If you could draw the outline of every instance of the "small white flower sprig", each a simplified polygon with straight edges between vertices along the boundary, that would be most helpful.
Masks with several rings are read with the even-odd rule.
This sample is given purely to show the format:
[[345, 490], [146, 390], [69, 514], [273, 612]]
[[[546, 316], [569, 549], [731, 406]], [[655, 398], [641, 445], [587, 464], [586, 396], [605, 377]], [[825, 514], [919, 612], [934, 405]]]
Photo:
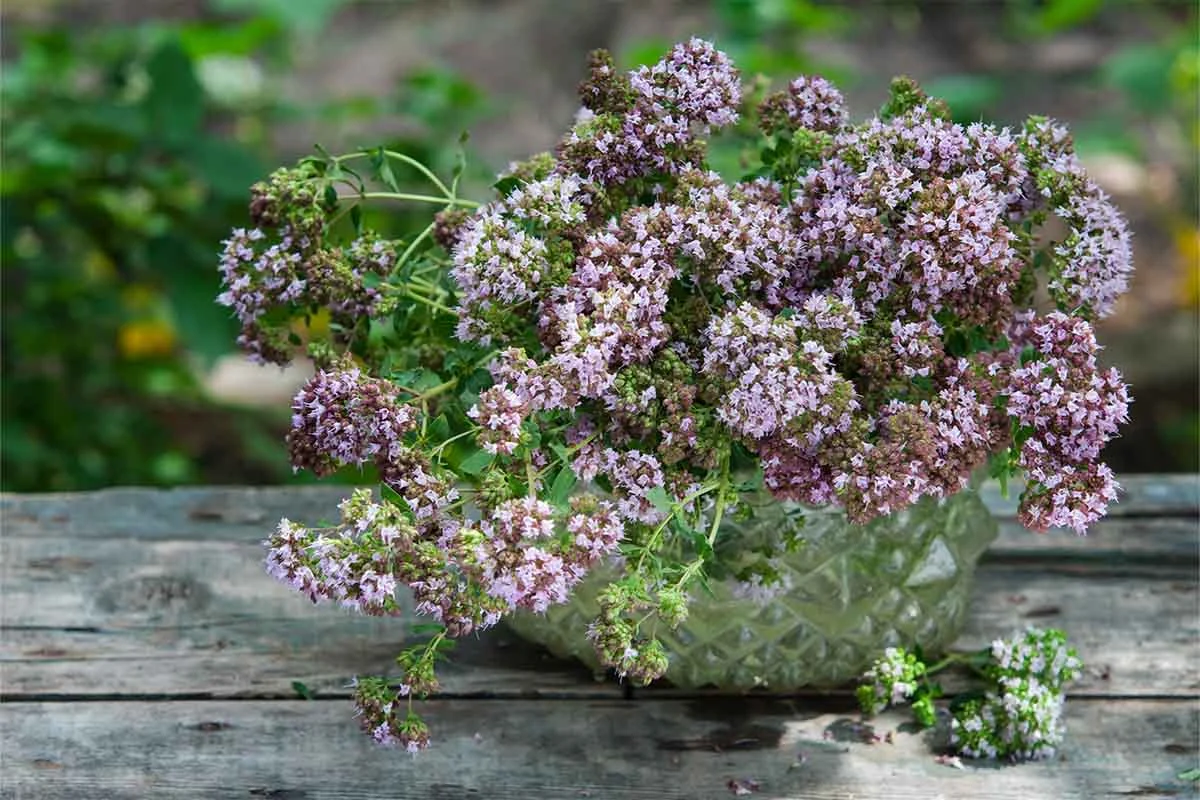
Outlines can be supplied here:
[[938, 722], [934, 701], [942, 696], [941, 686], [931, 679], [939, 671], [956, 664], [966, 665], [986, 681], [986, 689], [958, 696], [950, 703], [950, 746], [961, 756], [1019, 761], [1052, 758], [1066, 733], [1062, 718], [1065, 685], [1080, 676], [1083, 665], [1075, 650], [1067, 646], [1065, 634], [1061, 630], [1029, 628], [1022, 634], [1006, 640], [996, 640], [990, 647], [976, 653], [954, 654], [928, 667], [917, 654], [890, 647], [865, 674], [856, 694], [864, 714], [870, 716], [908, 701], [915, 720], [920, 727], [932, 727]]
[[[960, 125], [910, 80], [897, 78], [879, 115], [851, 124], [839, 90], [820, 77], [801, 77], [769, 96], [746, 94], [732, 61], [708, 42], [695, 39], [675, 46], [659, 63], [622, 75], [606, 53], [595, 53], [580, 91], [583, 108], [554, 150], [510, 167], [486, 204], [459, 197], [459, 175], [446, 182], [413, 158], [383, 148], [310, 157], [252, 187], [251, 229], [233, 231], [222, 256], [223, 303], [241, 321], [240, 345], [259, 361], [282, 364], [304, 352], [320, 370], [295, 398], [288, 442], [292, 464], [320, 476], [358, 467], [379, 480], [380, 495], [358, 490], [342, 504], [339, 524], [319, 529], [284, 520], [267, 543], [270, 574], [308, 597], [379, 615], [400, 613], [396, 588], [412, 589], [414, 611], [437, 623], [431, 638], [398, 658], [399, 679], [362, 678], [355, 691], [363, 727], [379, 742], [420, 750], [429, 735], [412, 702], [437, 690], [434, 662], [457, 638], [488, 628], [513, 611], [539, 612], [565, 600], [588, 572], [604, 560], [620, 566], [589, 632], [599, 659], [623, 678], [643, 684], [665, 674], [668, 658], [657, 632], [685, 620], [693, 590], [725, 571], [767, 601], [780, 582], [774, 559], [795, 542], [742, 553], [722, 521], [753, 514], [752, 495], [840, 509], [856, 524], [963, 490], [981, 466], [999, 478], [1026, 474], [1019, 517], [1031, 530], [1066, 525], [1082, 533], [1116, 499], [1117, 483], [1098, 455], [1125, 420], [1129, 394], [1117, 370], [1100, 368], [1091, 320], [1111, 312], [1133, 266], [1122, 217], [1077, 161], [1065, 128], [1035, 116], [1019, 131], [984, 124]], [[710, 137], [724, 127], [755, 142], [744, 176], [717, 175], [705, 160]], [[397, 241], [371, 229], [380, 205], [436, 209], [420, 233]], [[1044, 243], [1042, 224], [1054, 215], [1067, 225], [1064, 241]], [[328, 335], [302, 320], [329, 318]]]

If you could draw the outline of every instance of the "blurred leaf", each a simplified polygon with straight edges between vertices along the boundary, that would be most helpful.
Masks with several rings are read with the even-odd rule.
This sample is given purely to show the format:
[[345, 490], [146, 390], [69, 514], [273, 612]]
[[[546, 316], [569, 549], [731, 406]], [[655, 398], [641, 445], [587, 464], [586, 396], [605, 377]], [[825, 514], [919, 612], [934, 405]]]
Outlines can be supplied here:
[[218, 199], [240, 201], [248, 197], [248, 187], [263, 176], [266, 171], [262, 162], [248, 150], [231, 142], [206, 137], [195, 140], [191, 145], [189, 155], [197, 176], [207, 182], [213, 193]]
[[143, 102], [143, 107], [149, 128], [171, 144], [181, 143], [199, 128], [204, 114], [204, 92], [194, 73], [192, 62], [177, 41], [171, 40], [162, 45], [151, 58], [146, 67], [152, 84]]
[[1101, 70], [1101, 79], [1106, 84], [1118, 88], [1135, 108], [1147, 113], [1162, 112], [1170, 108], [1172, 100], [1171, 83], [1166, 79], [1176, 59], [1174, 49], [1158, 45], [1139, 44], [1125, 47], [1105, 62]]
[[463, 459], [459, 464], [459, 468], [464, 474], [471, 475], [477, 475], [482, 472], [490, 465], [494, 458], [492, 454], [482, 450], [475, 450]]
[[552, 484], [547, 498], [548, 502], [557, 507], [561, 507], [565, 505], [577, 481], [576, 475], [569, 465], [564, 465], [558, 473]]
[[619, 54], [618, 65], [627, 70], [631, 70], [644, 65], [649, 66], [655, 64], [665, 56], [671, 49], [673, 42], [660, 38], [648, 38], [638, 41], [637, 45]]
[[645, 494], [646, 500], [657, 510], [664, 513], [672, 513], [674, 506], [673, 500], [668, 494], [663, 487], [655, 487]]
[[435, 442], [442, 442], [449, 438], [450, 434], [450, 427], [449, 422], [445, 414], [441, 414], [427, 425], [426, 435], [429, 440]]
[[206, 21], [181, 26], [178, 31], [179, 41], [186, 53], [194, 60], [216, 54], [225, 54], [247, 56], [251, 55], [280, 38], [282, 28], [277, 20], [266, 16], [256, 16], [236, 25]]
[[180, 258], [187, 251], [189, 243], [180, 239], [179, 234], [170, 234], [150, 242], [148, 250], [149, 258], [162, 272], [165, 290], [170, 305], [175, 326], [185, 347], [200, 358], [205, 367], [211, 366], [220, 356], [230, 352], [238, 330], [238, 326], [229, 309], [216, 303], [215, 299], [219, 291], [216, 268], [216, 253], [213, 254], [213, 266], [211, 270], [201, 269], [199, 265]]
[[1046, 0], [1034, 14], [1033, 18], [1042, 33], [1056, 33], [1088, 21], [1100, 11], [1104, 4], [1104, 0]]
[[1004, 93], [1003, 85], [1000, 78], [994, 76], [961, 74], [948, 76], [923, 83], [923, 89], [932, 97], [942, 99], [947, 103], [952, 113], [954, 121], [964, 123], [978, 121], [987, 116], [1002, 98]]

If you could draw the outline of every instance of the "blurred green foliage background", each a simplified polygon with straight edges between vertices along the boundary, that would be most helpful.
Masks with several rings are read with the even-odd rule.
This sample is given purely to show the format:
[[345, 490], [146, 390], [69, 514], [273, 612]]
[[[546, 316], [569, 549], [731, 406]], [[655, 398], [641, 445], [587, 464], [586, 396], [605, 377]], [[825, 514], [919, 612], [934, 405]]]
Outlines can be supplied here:
[[[507, 98], [487, 95], [447, 61], [404, 71], [385, 92], [323, 92], [288, 81], [361, 4], [340, 0], [199, 0], [174, 19], [128, 18], [89, 25], [72, 12], [80, 3], [15, 0], [4, 9], [4, 62], [0, 82], [0, 253], [3, 337], [0, 341], [0, 489], [15, 491], [62, 491], [135, 484], [268, 483], [294, 480], [282, 449], [288, 403], [236, 404], [214, 397], [208, 377], [232, 352], [237, 327], [213, 300], [218, 290], [216, 255], [229, 228], [244, 224], [248, 185], [318, 139], [339, 146], [388, 144], [448, 173], [464, 130], [498, 125], [512, 111]], [[1194, 3], [1081, 0], [1010, 0], [976, 6], [995, 42], [1071, 41], [1121, 25], [1134, 13], [1142, 31], [1093, 68], [1067, 75], [1107, 98], [1074, 124], [1080, 153], [1141, 166], [1152, 189], [1164, 162], [1179, 186], [1140, 208], [1167, 244], [1157, 250], [1182, 265], [1159, 273], [1157, 294], [1192, 321], [1200, 302], [1196, 153], [1200, 145], [1196, 101], [1200, 89]], [[827, 54], [846, 44], [909, 29], [954, 38], [944, 3], [817, 2], [813, 0], [708, 0], [685, 9], [697, 18], [691, 33], [713, 37], [748, 73], [788, 78], [804, 72], [822, 73], [852, 90], [866, 81], [887, 79]], [[1174, 354], [1178, 365], [1145, 389], [1135, 384], [1135, 429], [1109, 458], [1117, 470], [1196, 470], [1200, 441], [1191, 351]], [[995, 73], [964, 56], [961, 70], [944, 72], [925, 86], [946, 99], [962, 121], [1057, 110], [1028, 107], [1023, 98], [1045, 77], [1035, 70]], [[641, 31], [614, 48], [625, 67], [655, 61], [678, 35]], [[492, 151], [472, 153], [467, 184], [483, 187], [501, 166]], [[598, 33], [561, 56], [581, 74], [586, 49], [614, 44]], [[373, 222], [401, 238], [419, 221], [399, 210]], [[1130, 313], [1124, 333], [1133, 338], [1151, 312]], [[415, 14], [420, 3], [400, 2], [388, 13]]]

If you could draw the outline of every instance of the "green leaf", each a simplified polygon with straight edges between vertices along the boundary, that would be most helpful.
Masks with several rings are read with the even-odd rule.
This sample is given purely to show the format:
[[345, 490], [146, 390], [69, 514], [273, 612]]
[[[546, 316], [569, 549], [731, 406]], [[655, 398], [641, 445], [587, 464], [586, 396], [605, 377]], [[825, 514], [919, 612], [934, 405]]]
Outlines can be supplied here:
[[1184, 771], [1177, 774], [1177, 779], [1186, 782], [1193, 782], [1200, 781], [1200, 768], [1193, 768]]
[[1164, 111], [1170, 108], [1172, 97], [1172, 87], [1167, 77], [1177, 56], [1172, 48], [1156, 43], [1127, 46], [1108, 59], [1100, 70], [1104, 82], [1120, 89], [1131, 103], [1141, 111], [1150, 113]]
[[449, 422], [444, 412], [426, 426], [426, 435], [429, 440], [435, 442], [441, 442], [450, 437], [450, 427]]
[[291, 686], [292, 688], [301, 699], [308, 700], [313, 700], [315, 696], [313, 692], [303, 683], [299, 681], [292, 681]]
[[492, 462], [494, 458], [493, 454], [487, 452], [483, 450], [476, 450], [461, 461], [458, 468], [464, 473], [470, 475], [477, 475], [484, 471]]
[[521, 185], [521, 180], [514, 176], [507, 176], [496, 181], [491, 187], [502, 197], [507, 197], [512, 191]]
[[152, 262], [161, 268], [165, 281], [165, 294], [170, 305], [172, 320], [181, 340], [190, 352], [199, 358], [202, 366], [209, 367], [221, 356], [232, 351], [239, 326], [228, 309], [215, 303], [220, 288], [216, 270], [202, 269], [187, 256], [188, 249], [196, 243], [175, 234], [153, 239], [148, 245], [147, 254]]
[[416, 636], [435, 635], [445, 630], [445, 626], [440, 623], [411, 623], [409, 626], [409, 631]]
[[151, 84], [141, 106], [149, 128], [170, 144], [181, 144], [198, 133], [204, 116], [205, 93], [195, 74], [192, 62], [177, 40], [172, 39], [163, 44], [149, 60], [146, 67]]
[[646, 495], [646, 500], [650, 502], [654, 508], [664, 513], [672, 513], [674, 506], [673, 500], [667, 493], [663, 487], [653, 487]]
[[408, 369], [391, 375], [392, 380], [402, 386], [419, 392], [431, 389], [443, 383], [443, 379], [438, 374], [427, 369], [418, 367], [414, 369]]
[[394, 192], [400, 192], [400, 187], [383, 148], [381, 147], [372, 153], [371, 159], [374, 166], [381, 181]]
[[552, 484], [547, 497], [547, 501], [557, 507], [565, 506], [569, 497], [577, 482], [577, 477], [569, 465], [564, 465], [558, 473]]

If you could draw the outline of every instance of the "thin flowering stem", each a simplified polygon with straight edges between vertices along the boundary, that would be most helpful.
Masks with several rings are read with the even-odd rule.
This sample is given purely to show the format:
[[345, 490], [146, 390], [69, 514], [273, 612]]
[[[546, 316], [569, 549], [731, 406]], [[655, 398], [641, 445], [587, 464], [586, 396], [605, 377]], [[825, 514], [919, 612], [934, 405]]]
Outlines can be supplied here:
[[393, 267], [394, 270], [400, 270], [405, 265], [416, 250], [431, 234], [435, 225], [431, 223], [424, 228], [421, 233], [412, 240], [395, 263]]
[[677, 508], [683, 507], [709, 493], [720, 488], [720, 484], [708, 484], [691, 493], [677, 503], [668, 514], [653, 531], [650, 538], [643, 547], [634, 571], [638, 573], [642, 573], [646, 558], [657, 548], [661, 541], [662, 535], [675, 515]]
[[[712, 521], [706, 539], [709, 549], [713, 547], [718, 536], [725, 509], [730, 483], [729, 477], [730, 453], [727, 449], [722, 458], [720, 481], [716, 488], [717, 493]], [[688, 564], [675, 585], [680, 589], [685, 589], [704, 566], [705, 559], [701, 556]]]
[[[420, 172], [441, 191], [446, 198], [453, 199], [455, 195], [429, 168], [419, 161], [402, 153], [386, 149], [381, 151], [385, 157], [395, 160], [413, 167]], [[361, 151], [340, 156], [335, 160], [339, 163], [343, 161], [361, 158], [372, 158], [380, 151], [373, 152]]]
[[404, 295], [410, 299], [414, 300], [430, 307], [442, 313], [453, 316], [458, 316], [459, 312], [455, 309], [449, 307], [444, 304], [420, 294], [415, 291], [410, 287], [405, 286]]
[[431, 455], [438, 456], [448, 446], [454, 442], [469, 436], [477, 435], [477, 429], [472, 428], [442, 441], [430, 451]]
[[455, 378], [436, 386], [426, 391], [407, 401], [410, 404], [420, 403], [441, 395], [453, 389], [458, 385], [459, 379]]
[[477, 202], [459, 198], [434, 196], [408, 193], [375, 191], [359, 193], [357, 196], [364, 199], [386, 199], [426, 203], [450, 207], [477, 208], [482, 204]]

